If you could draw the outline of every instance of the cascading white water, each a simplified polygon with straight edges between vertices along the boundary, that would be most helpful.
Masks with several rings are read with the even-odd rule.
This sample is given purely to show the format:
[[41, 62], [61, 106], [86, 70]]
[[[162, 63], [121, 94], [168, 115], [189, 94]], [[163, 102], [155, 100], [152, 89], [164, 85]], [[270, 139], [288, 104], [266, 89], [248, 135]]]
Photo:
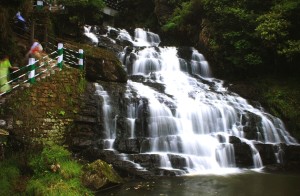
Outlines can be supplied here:
[[195, 50], [193, 50], [191, 62], [192, 68], [192, 72], [193, 74], [197, 74], [202, 73], [200, 74], [204, 77], [210, 77], [211, 75], [211, 71], [210, 71], [208, 62], [205, 60], [204, 56], [197, 51]]
[[135, 29], [135, 37], [134, 42], [135, 40], [135, 46], [158, 46], [160, 42], [160, 37], [158, 35], [148, 31], [146, 31], [140, 28], [136, 28], [138, 29]]
[[115, 126], [116, 119], [111, 119], [111, 106], [109, 102], [109, 96], [106, 91], [104, 91], [103, 87], [96, 83], [95, 84], [95, 94], [98, 96], [102, 97], [103, 102], [102, 105], [103, 118], [105, 134], [106, 134], [105, 139], [104, 137], [105, 148], [110, 149], [112, 149], [113, 145], [113, 143], [116, 137], [115, 133], [116, 125]]
[[133, 103], [131, 103], [131, 104], [127, 106], [128, 115], [128, 119], [130, 128], [130, 138], [134, 138], [135, 136], [135, 132], [134, 134], [135, 128], [135, 122], [138, 117], [137, 111], [138, 105], [137, 105]]
[[99, 40], [95, 34], [90, 32], [91, 28], [91, 26], [85, 25], [84, 28], [84, 35], [89, 38], [92, 42], [93, 43], [97, 44], [99, 41]]
[[[153, 153], [160, 154], [163, 160], [163, 163], [168, 163], [169, 161], [166, 155], [168, 153], [183, 154], [189, 164], [189, 171], [193, 172], [218, 170], [222, 167], [226, 168], [235, 166], [232, 144], [226, 143], [220, 144], [218, 140], [208, 129], [206, 134], [205, 131], [200, 129], [202, 120], [201, 118], [202, 114], [197, 113], [197, 109], [200, 110], [200, 108], [193, 108], [195, 103], [188, 104], [191, 100], [182, 98], [182, 101], [186, 101], [185, 105], [190, 107], [179, 106], [180, 102], [177, 102], [177, 114], [173, 115], [169, 107], [168, 107], [163, 103], [159, 102], [159, 97], [163, 97], [163, 99], [176, 104], [176, 99], [175, 101], [165, 96], [142, 84], [133, 82], [129, 82], [129, 86], [137, 91], [142, 96], [147, 98], [149, 102], [150, 116], [148, 124], [149, 134], [152, 139], [151, 146], [151, 150], [147, 153]], [[166, 165], [162, 165], [162, 167], [166, 167]]]
[[[174, 47], [157, 47], [160, 42], [159, 36], [155, 34], [147, 32], [141, 29], [136, 29], [135, 33], [135, 37], [133, 42], [135, 46], [147, 46], [144, 48], [139, 48], [135, 53], [137, 57], [132, 65], [132, 75], [143, 75], [147, 81], [161, 84], [165, 87], [164, 94], [157, 91], [143, 84], [128, 80], [128, 88], [136, 91], [139, 96], [147, 99], [150, 115], [148, 122], [148, 128], [150, 140], [150, 150], [146, 148], [143, 153], [159, 154], [161, 158], [161, 167], [171, 167], [169, 158], [166, 154], [179, 154], [186, 159], [188, 172], [221, 172], [228, 168], [235, 168], [235, 163], [234, 150], [233, 145], [229, 143], [229, 136], [235, 136], [239, 138], [250, 146], [252, 153], [254, 167], [258, 168], [262, 167], [262, 162], [259, 153], [255, 147], [254, 143], [260, 142], [267, 143], [282, 143], [293, 144], [297, 143], [295, 139], [291, 137], [285, 128], [281, 120], [274, 117], [252, 106], [244, 99], [233, 93], [229, 93], [223, 85], [223, 81], [212, 78], [208, 63], [203, 55], [193, 48], [190, 63], [178, 57], [178, 50]], [[257, 138], [252, 140], [245, 139], [244, 129], [248, 125], [243, 123], [243, 119], [250, 113], [261, 119], [257, 131]], [[128, 105], [128, 118], [131, 123], [131, 138], [135, 137], [135, 133], [134, 120], [138, 118], [138, 105]], [[129, 62], [127, 58], [124, 60], [126, 51], [120, 55], [122, 62]], [[204, 82], [204, 83], [191, 76], [190, 74], [199, 76]], [[173, 111], [169, 108], [170, 103], [174, 106]], [[219, 142], [220, 135], [224, 140]], [[187, 66], [191, 66], [189, 74]]]

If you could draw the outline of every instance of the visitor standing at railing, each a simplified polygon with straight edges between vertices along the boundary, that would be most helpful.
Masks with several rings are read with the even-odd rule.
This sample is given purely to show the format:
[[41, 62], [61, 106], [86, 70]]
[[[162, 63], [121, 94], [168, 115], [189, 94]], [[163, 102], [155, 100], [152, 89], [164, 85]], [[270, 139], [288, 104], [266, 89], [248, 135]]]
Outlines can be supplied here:
[[31, 47], [29, 51], [26, 56], [28, 56], [29, 58], [29, 56], [34, 58], [39, 59], [43, 57], [43, 49], [42, 45], [38, 42], [39, 41], [35, 39], [34, 42]]
[[12, 67], [10, 62], [8, 56], [4, 55], [1, 56], [0, 65], [0, 93], [2, 93], [10, 90], [11, 87], [10, 86], [8, 82], [9, 69], [15, 70], [19, 68], [17, 67]]

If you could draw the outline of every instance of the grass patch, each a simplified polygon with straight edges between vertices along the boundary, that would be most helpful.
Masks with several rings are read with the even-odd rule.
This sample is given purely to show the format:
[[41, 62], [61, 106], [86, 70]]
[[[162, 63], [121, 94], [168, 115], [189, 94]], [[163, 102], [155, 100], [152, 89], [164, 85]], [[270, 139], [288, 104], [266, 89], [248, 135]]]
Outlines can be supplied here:
[[48, 143], [41, 152], [34, 155], [28, 154], [29, 159], [28, 164], [29, 168], [33, 170], [33, 176], [26, 174], [29, 176], [22, 175], [19, 163], [23, 161], [17, 156], [13, 157], [0, 162], [0, 195], [18, 195], [16, 194], [25, 195], [60, 195], [69, 196], [94, 195], [93, 192], [84, 186], [81, 181], [83, 165], [72, 159], [70, 152], [63, 147], [52, 143]]
[[15, 184], [16, 186], [17, 181], [20, 176], [20, 172], [17, 164], [15, 159], [8, 159], [10, 160], [5, 160], [1, 162], [0, 163], [0, 195], [10, 195], [14, 194]]
[[82, 169], [82, 165], [71, 159], [71, 153], [61, 146], [56, 145], [51, 143], [46, 145], [40, 155], [34, 156], [31, 159], [29, 163], [31, 167], [34, 171], [34, 175], [28, 183], [26, 190], [26, 193], [30, 195], [82, 195], [94, 195], [91, 191], [82, 185], [81, 181]]

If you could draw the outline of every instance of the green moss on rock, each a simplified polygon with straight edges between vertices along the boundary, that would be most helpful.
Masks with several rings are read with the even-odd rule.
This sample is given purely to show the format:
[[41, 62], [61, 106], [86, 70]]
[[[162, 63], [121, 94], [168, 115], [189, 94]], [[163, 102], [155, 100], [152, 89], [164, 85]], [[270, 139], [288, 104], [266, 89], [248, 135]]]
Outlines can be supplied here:
[[98, 190], [102, 188], [111, 184], [118, 184], [123, 182], [122, 178], [116, 173], [112, 166], [105, 162], [100, 160], [96, 160], [96, 161], [90, 164], [86, 165], [84, 169], [84, 173], [82, 179], [84, 185], [92, 189], [93, 190]]

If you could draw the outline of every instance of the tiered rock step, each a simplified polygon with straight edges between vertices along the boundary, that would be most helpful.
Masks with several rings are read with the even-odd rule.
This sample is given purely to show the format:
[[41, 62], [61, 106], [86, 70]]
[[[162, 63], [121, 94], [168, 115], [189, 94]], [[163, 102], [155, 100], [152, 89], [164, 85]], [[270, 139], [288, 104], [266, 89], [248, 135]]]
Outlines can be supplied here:
[[[188, 164], [185, 155], [168, 153], [166, 155], [170, 161], [171, 168], [160, 168], [161, 155], [153, 153], [141, 153], [141, 143], [147, 143], [148, 138], [138, 138], [134, 139], [124, 139], [120, 141], [115, 141], [114, 148], [117, 150], [109, 149], [100, 149], [105, 147], [105, 140], [98, 140], [94, 146], [98, 146], [96, 148], [87, 150], [87, 157], [99, 158], [113, 165], [120, 170], [124, 170], [129, 173], [145, 179], [150, 179], [159, 176], [179, 176], [188, 173], [187, 168]], [[300, 145], [272, 144], [257, 143], [255, 146], [259, 152], [266, 171], [279, 171], [287, 169], [293, 171], [300, 168]], [[231, 138], [231, 143], [233, 144], [235, 151], [236, 167], [243, 168], [253, 168], [254, 163], [253, 162], [251, 147], [249, 145], [234, 138]], [[279, 151], [281, 151], [280, 154], [281, 163], [278, 163], [278, 159], [275, 154]]]

